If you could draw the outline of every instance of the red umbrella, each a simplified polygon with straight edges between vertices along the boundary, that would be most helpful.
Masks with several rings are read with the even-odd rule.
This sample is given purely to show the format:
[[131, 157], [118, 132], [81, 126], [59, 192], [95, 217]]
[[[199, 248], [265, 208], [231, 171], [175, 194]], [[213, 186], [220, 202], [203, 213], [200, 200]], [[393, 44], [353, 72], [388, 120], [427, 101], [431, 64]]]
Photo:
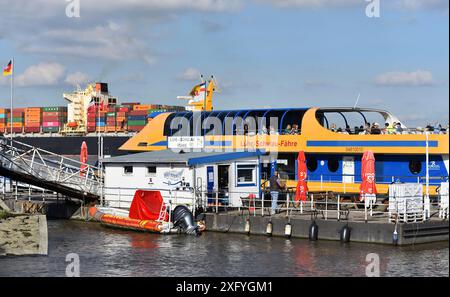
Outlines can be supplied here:
[[375, 159], [374, 155], [372, 151], [365, 151], [362, 158], [361, 179], [362, 181], [360, 187], [360, 201], [363, 201], [366, 194], [374, 195], [377, 194], [376, 186], [375, 181]]
[[306, 201], [307, 194], [308, 190], [307, 181], [306, 183], [307, 174], [306, 159], [305, 155], [303, 151], [300, 151], [298, 155], [297, 164], [297, 171], [298, 179], [296, 191], [295, 201], [297, 202], [301, 200], [302, 201]]
[[80, 175], [83, 176], [84, 176], [87, 168], [88, 154], [88, 150], [87, 145], [85, 141], [84, 140], [81, 146], [80, 157], [80, 162], [82, 163], [80, 167]]

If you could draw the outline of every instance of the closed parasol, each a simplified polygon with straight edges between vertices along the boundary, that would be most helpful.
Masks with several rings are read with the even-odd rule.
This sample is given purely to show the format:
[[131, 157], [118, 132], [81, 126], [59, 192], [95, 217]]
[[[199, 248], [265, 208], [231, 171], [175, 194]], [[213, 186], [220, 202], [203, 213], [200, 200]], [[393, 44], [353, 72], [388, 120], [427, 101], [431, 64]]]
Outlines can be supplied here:
[[85, 141], [84, 140], [81, 146], [80, 157], [81, 166], [80, 167], [80, 176], [85, 176], [85, 173], [87, 169], [88, 154], [88, 150], [87, 145]]
[[295, 201], [297, 202], [302, 201], [306, 201], [307, 194], [308, 190], [307, 181], [306, 183], [307, 173], [306, 158], [304, 152], [300, 151], [298, 155], [297, 164], [297, 171], [298, 179], [297, 183]]
[[374, 155], [372, 151], [365, 151], [362, 158], [361, 179], [362, 181], [360, 187], [360, 201], [363, 201], [367, 197], [373, 198], [377, 193], [375, 179], [375, 159]]

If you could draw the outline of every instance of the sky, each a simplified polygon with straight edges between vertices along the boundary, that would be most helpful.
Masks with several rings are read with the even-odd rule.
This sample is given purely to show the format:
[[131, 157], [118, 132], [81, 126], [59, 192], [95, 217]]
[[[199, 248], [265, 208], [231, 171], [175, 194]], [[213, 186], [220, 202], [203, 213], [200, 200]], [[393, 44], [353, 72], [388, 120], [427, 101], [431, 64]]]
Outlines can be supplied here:
[[[66, 105], [61, 93], [75, 90], [77, 85], [83, 86], [88, 82], [102, 81], [109, 83], [109, 92], [121, 102], [133, 102], [169, 104], [184, 104], [175, 97], [187, 94], [202, 74], [207, 77], [214, 75], [220, 89], [214, 96], [215, 110], [237, 108], [353, 106], [359, 96], [358, 106], [387, 109], [399, 117], [407, 126], [423, 126], [429, 122], [447, 124], [449, 117], [449, 1], [445, 0], [172, 0], [0, 0], [0, 66], [4, 67], [13, 56], [15, 60], [15, 88], [14, 105], [18, 107]], [[0, 77], [0, 107], [10, 107], [10, 78]], [[379, 17], [368, 17], [366, 12], [367, 5], [379, 3]], [[66, 11], [73, 16], [79, 2], [79, 17], [68, 17]]]

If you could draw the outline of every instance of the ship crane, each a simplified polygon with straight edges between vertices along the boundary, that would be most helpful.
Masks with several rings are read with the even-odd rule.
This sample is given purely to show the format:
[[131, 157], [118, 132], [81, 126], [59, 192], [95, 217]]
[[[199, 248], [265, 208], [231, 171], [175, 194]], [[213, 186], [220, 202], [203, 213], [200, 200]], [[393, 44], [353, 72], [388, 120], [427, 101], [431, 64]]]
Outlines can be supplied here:
[[62, 134], [87, 134], [87, 118], [88, 108], [91, 101], [94, 99], [95, 105], [107, 106], [111, 104], [115, 106], [117, 99], [110, 96], [108, 91], [108, 87], [106, 83], [98, 83], [87, 85], [86, 89], [82, 90], [78, 88], [74, 93], [64, 93], [63, 96], [69, 102], [68, 107], [68, 121], [62, 130]]

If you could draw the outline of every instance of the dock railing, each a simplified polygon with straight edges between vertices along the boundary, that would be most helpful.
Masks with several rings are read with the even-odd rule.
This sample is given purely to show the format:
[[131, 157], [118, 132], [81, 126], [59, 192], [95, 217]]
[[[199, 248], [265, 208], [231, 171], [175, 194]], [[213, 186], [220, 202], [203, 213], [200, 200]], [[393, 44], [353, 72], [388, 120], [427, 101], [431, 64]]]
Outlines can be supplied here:
[[[181, 204], [188, 205], [194, 212], [199, 211], [210, 213], [221, 213], [226, 212], [238, 215], [253, 216], [284, 216], [288, 218], [302, 217], [307, 218], [311, 216], [325, 220], [379, 222], [418, 222], [426, 220], [423, 209], [424, 203], [420, 204], [421, 209], [417, 210], [417, 205], [412, 209], [412, 199], [418, 197], [403, 197], [411, 198], [389, 202], [389, 195], [377, 195], [375, 199], [360, 200], [359, 194], [344, 194], [328, 191], [308, 193], [306, 201], [295, 201], [295, 191], [291, 189], [280, 192], [277, 204], [276, 213], [272, 213], [272, 200], [269, 191], [260, 193], [249, 191], [206, 191], [202, 189], [185, 188], [173, 189], [139, 188], [143, 190], [155, 190], [160, 191], [165, 203], [173, 208]], [[136, 188], [105, 187], [105, 206], [127, 209], [130, 207]], [[442, 216], [441, 197], [433, 197], [430, 203], [431, 217], [448, 219], [448, 208], [443, 211], [447, 214]]]

